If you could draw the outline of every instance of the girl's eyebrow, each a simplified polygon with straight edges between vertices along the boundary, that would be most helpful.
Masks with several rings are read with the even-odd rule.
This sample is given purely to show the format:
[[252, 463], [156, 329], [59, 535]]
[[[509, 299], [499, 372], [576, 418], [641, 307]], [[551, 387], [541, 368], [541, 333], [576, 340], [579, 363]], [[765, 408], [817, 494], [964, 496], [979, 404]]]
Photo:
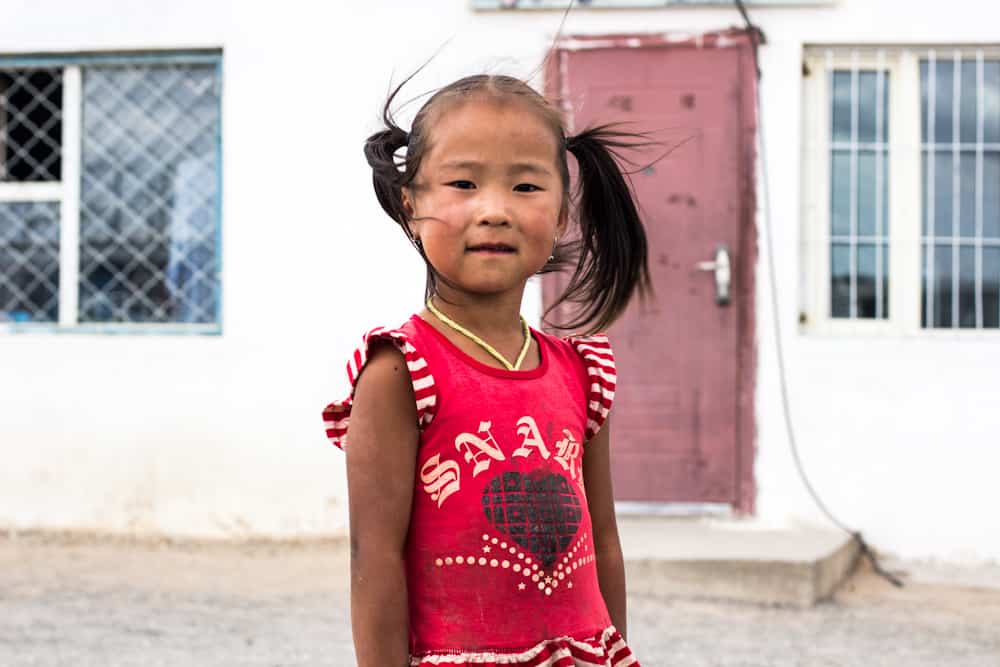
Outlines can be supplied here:
[[[511, 165], [508, 169], [509, 174], [520, 174], [527, 173], [531, 174], [550, 175], [554, 172], [545, 165], [537, 162], [519, 162]], [[458, 169], [479, 170], [485, 167], [483, 162], [472, 160], [452, 160], [441, 163], [441, 169]]]
[[526, 162], [524, 163], [517, 163], [511, 166], [509, 170], [511, 174], [520, 174], [524, 173], [544, 175], [551, 175], [553, 171], [543, 164], [534, 162]]

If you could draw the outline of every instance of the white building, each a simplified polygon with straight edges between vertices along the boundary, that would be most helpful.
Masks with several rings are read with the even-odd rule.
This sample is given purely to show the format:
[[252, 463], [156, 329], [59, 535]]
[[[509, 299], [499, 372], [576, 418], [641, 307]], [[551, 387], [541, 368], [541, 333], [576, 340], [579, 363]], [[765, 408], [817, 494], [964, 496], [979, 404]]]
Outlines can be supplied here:
[[[347, 390], [343, 361], [367, 327], [401, 321], [421, 303], [424, 269], [374, 198], [361, 149], [390, 86], [441, 50], [407, 89], [414, 95], [476, 71], [534, 77], [561, 21], [561, 11], [474, 9], [470, 0], [315, 2], [0, 0], [0, 319], [0, 526], [209, 536], [309, 536], [341, 534], [347, 525], [343, 456], [325, 444], [319, 410]], [[770, 226], [791, 407], [801, 459], [823, 501], [878, 548], [907, 557], [999, 559], [1000, 535], [990, 508], [1000, 505], [1000, 386], [1000, 5], [978, 1], [758, 0], [748, 10], [768, 38], [759, 55], [770, 216], [751, 214], [766, 192], [751, 157], [756, 130], [752, 67], [738, 9], [726, 3], [595, 0], [569, 14], [547, 85], [563, 97], [575, 122], [626, 117], [661, 123], [679, 149], [635, 180], [645, 206], [666, 230], [684, 230], [682, 245], [652, 231], [661, 320], [634, 320], [619, 327], [623, 411], [615, 444], [625, 508], [663, 500], [683, 511], [748, 514], [767, 524], [825, 521], [796, 473], [783, 417], [764, 231]], [[733, 302], [715, 306], [711, 275], [694, 270], [726, 239], [711, 236], [721, 219], [732, 233]], [[536, 284], [525, 309], [537, 313], [543, 295]]]

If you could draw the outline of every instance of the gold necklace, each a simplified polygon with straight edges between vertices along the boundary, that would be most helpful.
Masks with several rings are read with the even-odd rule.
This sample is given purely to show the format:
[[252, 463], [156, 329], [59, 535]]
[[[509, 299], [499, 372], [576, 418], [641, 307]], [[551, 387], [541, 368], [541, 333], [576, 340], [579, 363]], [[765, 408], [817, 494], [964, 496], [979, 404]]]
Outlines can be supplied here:
[[519, 370], [529, 349], [531, 339], [529, 327], [523, 316], [520, 316], [524, 341], [517, 358], [512, 365], [504, 356], [488, 343], [472, 332], [446, 316], [434, 304], [429, 298], [426, 303], [427, 308], [443, 323], [471, 340], [496, 359], [508, 370]]

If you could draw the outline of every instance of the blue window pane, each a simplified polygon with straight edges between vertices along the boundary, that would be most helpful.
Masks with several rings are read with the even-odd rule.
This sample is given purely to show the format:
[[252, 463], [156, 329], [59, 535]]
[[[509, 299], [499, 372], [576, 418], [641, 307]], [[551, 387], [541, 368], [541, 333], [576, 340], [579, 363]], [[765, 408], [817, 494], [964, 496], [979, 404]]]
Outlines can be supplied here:
[[59, 257], [59, 202], [0, 202], [0, 321], [31, 322], [54, 322], [58, 320]]
[[850, 301], [850, 277], [851, 273], [850, 250], [849, 246], [845, 244], [833, 244], [831, 248], [831, 315], [835, 318], [846, 318], [851, 316]]
[[[888, 248], [886, 244], [861, 243], [856, 246], [856, 274], [857, 306], [856, 317], [870, 319], [888, 317], [888, 289], [889, 283], [888, 268]], [[845, 290], [849, 296], [849, 291]]]
[[983, 197], [983, 232], [984, 238], [996, 240], [1000, 240], [1000, 152], [984, 152], [983, 177], [984, 186]]
[[958, 295], [959, 306], [958, 319], [958, 326], [962, 328], [973, 328], [977, 327], [976, 310], [976, 287], [975, 273], [976, 251], [974, 247], [962, 246], [959, 251], [959, 272]]
[[984, 247], [983, 252], [983, 327], [988, 328], [1000, 328], [1000, 247]]
[[960, 140], [964, 143], [973, 143], [977, 142], [978, 110], [978, 101], [979, 97], [978, 84], [977, 63], [974, 59], [961, 62], [961, 78], [960, 83], [961, 87], [960, 100]]
[[[863, 71], [859, 73], [858, 110], [858, 141], [863, 142], [888, 141], [888, 117], [889, 77], [884, 72], [881, 79], [882, 87], [881, 95], [879, 91], [879, 77], [877, 71]], [[877, 129], [877, 123], [879, 119], [881, 113], [881, 137]]]
[[852, 138], [852, 120], [851, 116], [852, 102], [852, 76], [850, 71], [834, 71], [833, 75], [832, 88], [832, 108], [833, 142], [849, 142]]
[[953, 131], [954, 63], [950, 60], [938, 60], [934, 69], [935, 75], [934, 124], [934, 141], [938, 143], [948, 143], [952, 141]]
[[1000, 142], [1000, 61], [987, 59], [984, 63], [984, 88], [982, 92], [984, 105], [984, 141], [989, 142]]
[[877, 293], [876, 282], [876, 246], [871, 244], [860, 244], [857, 248], [857, 317], [862, 318], [876, 318]]
[[[883, 234], [887, 227], [888, 215], [888, 154], [883, 151], [859, 151], [858, 156], [858, 219], [858, 234], [862, 236], [871, 236]], [[881, 204], [881, 220], [877, 214], [877, 202]], [[878, 166], [881, 166], [881, 181], [878, 177]]]
[[921, 60], [919, 65], [920, 77], [921, 112], [920, 116], [921, 130], [921, 141], [924, 143], [928, 142], [928, 120], [929, 98], [929, 62], [925, 60]]
[[934, 255], [933, 259], [934, 273], [932, 284], [933, 298], [932, 327], [952, 327], [952, 245], [937, 244], [934, 248]]
[[954, 176], [952, 167], [953, 163], [952, 154], [947, 152], [937, 152], [931, 156], [933, 160], [934, 178], [934, 200], [933, 204], [934, 220], [934, 234], [938, 236], [951, 236], [953, 222], [952, 218], [953, 204], [953, 184]]
[[882, 262], [882, 317], [887, 319], [890, 315], [889, 304], [889, 273], [890, 269], [889, 258], [889, 249], [887, 244], [879, 244], [880, 261]]
[[921, 155], [921, 221], [921, 233], [926, 236], [930, 234], [930, 217], [929, 212], [931, 208], [929, 204], [930, 200], [928, 176], [929, 166], [929, 152], [925, 148]]
[[850, 212], [851, 202], [851, 160], [849, 151], [833, 151], [831, 167], [831, 230], [833, 235], [849, 235], [851, 216]]
[[83, 125], [81, 193], [80, 322], [215, 323], [219, 292], [217, 254], [220, 111], [217, 70], [213, 65], [140, 65], [85, 68], [83, 83]]
[[977, 231], [976, 225], [977, 207], [977, 159], [975, 153], [971, 151], [967, 151], [960, 154], [960, 196], [959, 200], [960, 210], [960, 218], [959, 235], [966, 238], [975, 238]]

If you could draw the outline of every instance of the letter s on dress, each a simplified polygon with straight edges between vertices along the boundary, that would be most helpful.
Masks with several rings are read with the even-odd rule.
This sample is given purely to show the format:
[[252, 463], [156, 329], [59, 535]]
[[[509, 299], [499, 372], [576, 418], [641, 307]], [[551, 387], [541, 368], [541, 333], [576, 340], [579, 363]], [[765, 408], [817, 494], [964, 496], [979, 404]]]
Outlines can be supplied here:
[[458, 464], [451, 460], [440, 462], [440, 454], [435, 454], [422, 465], [420, 471], [420, 478], [424, 485], [424, 490], [430, 495], [432, 500], [436, 500], [439, 509], [450, 495], [458, 491], [460, 487], [460, 470]]

